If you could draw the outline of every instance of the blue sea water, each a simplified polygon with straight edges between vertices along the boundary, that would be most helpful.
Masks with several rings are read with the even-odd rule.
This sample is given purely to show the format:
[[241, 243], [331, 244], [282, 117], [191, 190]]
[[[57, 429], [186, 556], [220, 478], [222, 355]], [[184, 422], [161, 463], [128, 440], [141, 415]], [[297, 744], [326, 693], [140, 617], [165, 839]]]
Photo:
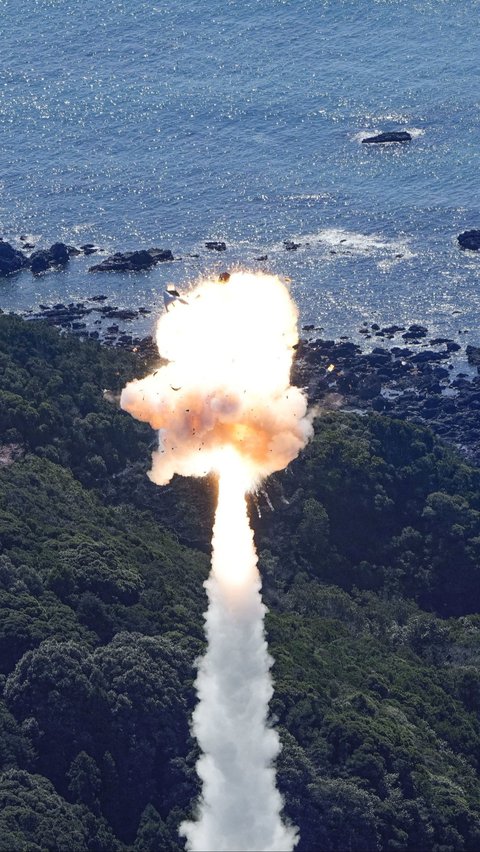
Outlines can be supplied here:
[[[118, 305], [155, 307], [167, 280], [183, 286], [207, 271], [239, 264], [290, 275], [302, 322], [323, 326], [325, 335], [356, 335], [360, 322], [426, 322], [434, 334], [466, 335], [459, 340], [480, 343], [480, 255], [459, 250], [455, 235], [468, 227], [480, 227], [480, 2], [474, 0], [119, 0], [0, 0], [1, 55], [0, 96], [0, 234], [20, 246], [19, 235], [28, 234], [41, 247], [59, 239], [74, 244], [93, 242], [110, 251], [154, 245], [169, 248], [182, 259], [141, 274], [87, 274], [92, 258], [72, 260], [67, 271], [33, 277], [28, 271], [0, 281], [0, 308], [19, 311], [46, 302], [78, 300], [103, 291]], [[409, 129], [415, 138], [404, 146], [362, 146], [362, 134], [390, 129]], [[206, 239], [224, 239], [229, 249], [220, 256], [205, 249]], [[297, 251], [285, 251], [284, 239], [301, 243]]]

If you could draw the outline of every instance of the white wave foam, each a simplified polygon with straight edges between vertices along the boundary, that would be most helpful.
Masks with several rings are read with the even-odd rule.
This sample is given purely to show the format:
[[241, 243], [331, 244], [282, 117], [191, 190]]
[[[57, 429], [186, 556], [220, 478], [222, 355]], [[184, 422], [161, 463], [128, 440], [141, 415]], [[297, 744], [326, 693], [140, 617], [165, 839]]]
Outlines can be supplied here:
[[345, 252], [362, 255], [367, 254], [386, 255], [391, 259], [408, 259], [414, 256], [406, 242], [401, 240], [389, 240], [375, 234], [369, 235], [357, 232], [352, 232], [345, 230], [332, 228], [322, 230], [311, 240], [315, 239], [319, 242], [336, 250], [340, 253]]
[[417, 128], [407, 127], [406, 130], [410, 133], [413, 138], [417, 138], [422, 136], [425, 135], [425, 130], [421, 128]]

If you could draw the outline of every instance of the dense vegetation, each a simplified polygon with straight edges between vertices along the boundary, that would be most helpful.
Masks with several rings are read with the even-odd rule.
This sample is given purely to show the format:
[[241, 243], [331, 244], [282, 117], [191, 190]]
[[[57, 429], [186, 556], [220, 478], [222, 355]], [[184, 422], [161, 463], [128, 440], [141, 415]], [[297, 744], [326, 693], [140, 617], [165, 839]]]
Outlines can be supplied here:
[[[43, 325], [29, 325], [13, 317], [0, 317], [0, 542], [0, 850], [84, 850], [149, 852], [184, 848], [176, 830], [197, 796], [196, 745], [189, 734], [195, 660], [203, 646], [202, 616], [214, 490], [211, 483], [176, 480], [166, 489], [155, 488], [144, 476], [153, 435], [104, 398], [104, 387], [116, 393], [129, 377], [146, 369], [136, 356], [65, 338]], [[480, 568], [480, 475], [423, 429], [383, 418], [329, 413], [317, 421], [315, 438], [299, 460], [267, 484], [272, 513], [261, 494], [252, 510], [269, 613], [267, 623], [276, 687], [271, 710], [284, 742], [277, 770], [287, 816], [301, 828], [300, 850], [477, 850], [480, 846]]]

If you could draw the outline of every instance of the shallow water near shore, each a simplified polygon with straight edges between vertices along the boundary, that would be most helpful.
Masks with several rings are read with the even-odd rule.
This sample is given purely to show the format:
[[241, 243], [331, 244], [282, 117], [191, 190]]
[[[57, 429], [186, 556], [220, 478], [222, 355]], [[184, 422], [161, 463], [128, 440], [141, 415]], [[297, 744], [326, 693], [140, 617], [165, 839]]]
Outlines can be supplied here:
[[[24, 5], [21, 16], [14, 0], [1, 2], [5, 61], [0, 106], [3, 123], [0, 234], [20, 247], [19, 235], [26, 235], [41, 248], [58, 239], [72, 244], [95, 243], [109, 252], [154, 245], [171, 249], [178, 260], [139, 274], [88, 274], [95, 257], [72, 259], [67, 270], [34, 277], [28, 272], [0, 281], [0, 309], [26, 310], [45, 303], [77, 301], [101, 292], [115, 305], [153, 308], [145, 330], [161, 308], [161, 290], [169, 280], [183, 287], [206, 272], [238, 265], [265, 269], [290, 277], [303, 322], [323, 327], [323, 336], [357, 335], [360, 323], [425, 323], [433, 335], [448, 335], [461, 342], [480, 343], [480, 255], [459, 250], [455, 236], [465, 228], [480, 227], [477, 51], [480, 32], [479, 5], [473, 0], [403, 2], [284, 0], [173, 3], [109, 0], [103, 3], [41, 0]], [[400, 145], [362, 146], [362, 136], [387, 129], [410, 130], [413, 141]], [[204, 248], [206, 239], [225, 239], [228, 251], [217, 254]], [[285, 251], [284, 239], [299, 243], [297, 250]]]

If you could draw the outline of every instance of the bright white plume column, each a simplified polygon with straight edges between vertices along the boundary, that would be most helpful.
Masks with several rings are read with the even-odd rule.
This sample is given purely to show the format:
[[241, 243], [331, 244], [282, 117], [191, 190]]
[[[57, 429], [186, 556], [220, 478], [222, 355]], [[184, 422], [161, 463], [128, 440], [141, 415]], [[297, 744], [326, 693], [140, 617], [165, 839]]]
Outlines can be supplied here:
[[193, 730], [203, 753], [197, 764], [197, 771], [202, 781], [202, 790], [197, 821], [184, 823], [180, 830], [187, 838], [187, 848], [195, 852], [285, 852], [293, 849], [297, 839], [296, 828], [285, 826], [281, 819], [282, 799], [276, 787], [273, 762], [280, 748], [278, 735], [267, 723], [269, 701], [273, 692], [270, 670], [272, 660], [268, 653], [264, 630], [265, 607], [260, 596], [260, 580], [256, 565], [257, 560], [242, 482], [231, 472], [220, 475], [218, 500], [213, 539], [212, 573], [206, 583], [209, 600], [206, 622], [208, 649], [200, 664], [196, 684], [199, 702], [193, 716]]

